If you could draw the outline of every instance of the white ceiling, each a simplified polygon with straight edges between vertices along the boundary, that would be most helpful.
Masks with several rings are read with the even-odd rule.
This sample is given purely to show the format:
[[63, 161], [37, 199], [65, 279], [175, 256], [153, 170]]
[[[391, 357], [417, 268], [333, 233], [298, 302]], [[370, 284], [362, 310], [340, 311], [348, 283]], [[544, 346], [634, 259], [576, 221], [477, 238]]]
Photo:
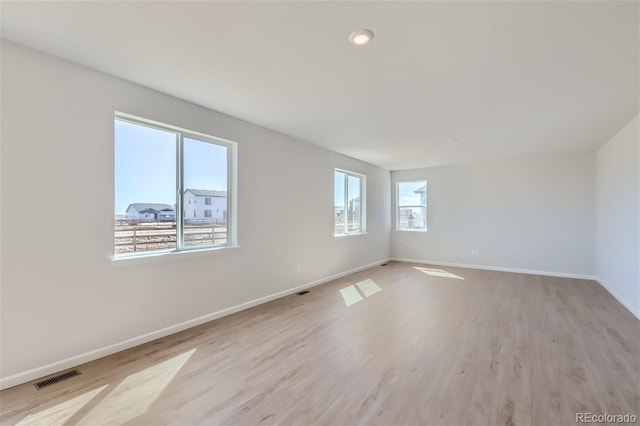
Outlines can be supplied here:
[[[517, 156], [591, 149], [602, 144], [639, 111], [639, 3], [606, 1], [534, 2], [372, 2], [17, 2], [1, 1], [2, 36], [158, 90], [393, 170]], [[347, 43], [348, 34], [359, 27], [374, 30], [376, 39], [368, 46], [355, 47]]]

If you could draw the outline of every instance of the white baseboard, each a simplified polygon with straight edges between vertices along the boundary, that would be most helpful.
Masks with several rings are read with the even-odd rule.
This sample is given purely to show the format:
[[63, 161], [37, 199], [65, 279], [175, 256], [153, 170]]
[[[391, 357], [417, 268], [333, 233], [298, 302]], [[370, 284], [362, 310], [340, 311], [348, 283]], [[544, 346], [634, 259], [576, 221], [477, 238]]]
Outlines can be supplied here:
[[81, 354], [6, 377], [0, 379], [0, 390], [8, 388], [95, 360], [147, 342], [173, 334], [192, 327], [250, 308], [339, 278], [389, 261], [389, 259], [383, 259], [372, 263], [310, 282], [299, 286], [256, 299], [168, 327]]
[[515, 268], [509, 268], [503, 267], [468, 264], [449, 262], [416, 259], [396, 258], [392, 258], [389, 260], [402, 262], [424, 264], [428, 264], [442, 266], [460, 267], [462, 268], [486, 270], [518, 273], [568, 278], [591, 280], [595, 280], [597, 279], [595, 275], [589, 275], [569, 273], [534, 270]]
[[596, 278], [596, 281], [614, 297], [619, 302], [637, 318], [640, 319], [640, 311], [635, 309], [626, 301], [621, 297], [609, 286], [600, 278]]
[[608, 291], [611, 295], [627, 309], [637, 318], [640, 319], [640, 312], [632, 307], [629, 303], [622, 298], [609, 286], [601, 279], [594, 275], [588, 275], [568, 273], [554, 272], [533, 270], [514, 268], [508, 268], [491, 266], [464, 264], [451, 262], [433, 261], [416, 259], [396, 258], [390, 258], [393, 261], [422, 264], [427, 264], [441, 266], [447, 266], [496, 271], [520, 273], [538, 275], [580, 279], [591, 280], [595, 281]]

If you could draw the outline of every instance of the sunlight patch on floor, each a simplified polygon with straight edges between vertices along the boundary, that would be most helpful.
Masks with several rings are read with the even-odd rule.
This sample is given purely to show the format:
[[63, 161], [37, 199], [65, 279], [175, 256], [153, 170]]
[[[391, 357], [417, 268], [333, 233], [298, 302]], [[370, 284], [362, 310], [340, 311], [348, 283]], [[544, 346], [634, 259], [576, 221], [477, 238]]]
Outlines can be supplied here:
[[123, 424], [146, 412], [151, 405], [197, 349], [196, 348], [128, 376], [78, 423], [87, 424]]
[[420, 271], [428, 275], [432, 276], [448, 278], [463, 280], [464, 280], [464, 278], [460, 276], [451, 273], [445, 270], [439, 269], [430, 268], [422, 267], [414, 267], [415, 269]]
[[339, 290], [344, 300], [346, 306], [348, 307], [363, 300], [383, 290], [371, 279], [367, 279]]
[[356, 284], [364, 296], [368, 297], [383, 290], [371, 279], [368, 279], [363, 281]]
[[103, 386], [86, 392], [78, 396], [60, 403], [36, 413], [29, 415], [16, 424], [21, 426], [28, 425], [62, 425], [87, 404], [92, 399], [108, 386], [108, 384]]
[[342, 296], [347, 307], [348, 307], [363, 300], [363, 298], [357, 290], [353, 285], [352, 285], [339, 290]]

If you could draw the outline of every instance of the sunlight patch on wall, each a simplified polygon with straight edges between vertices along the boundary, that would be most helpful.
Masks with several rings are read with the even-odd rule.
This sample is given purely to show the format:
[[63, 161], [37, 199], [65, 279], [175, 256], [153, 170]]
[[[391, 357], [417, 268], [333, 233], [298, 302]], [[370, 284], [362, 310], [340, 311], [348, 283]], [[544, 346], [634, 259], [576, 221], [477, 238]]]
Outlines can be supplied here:
[[97, 395], [108, 386], [108, 384], [103, 386], [86, 392], [78, 396], [43, 410], [34, 414], [30, 414], [16, 424], [21, 426], [28, 425], [63, 425], [75, 414]]
[[428, 275], [438, 277], [450, 278], [455, 279], [464, 280], [464, 278], [460, 276], [451, 273], [445, 270], [439, 269], [430, 268], [422, 267], [414, 267], [414, 269], [418, 270]]

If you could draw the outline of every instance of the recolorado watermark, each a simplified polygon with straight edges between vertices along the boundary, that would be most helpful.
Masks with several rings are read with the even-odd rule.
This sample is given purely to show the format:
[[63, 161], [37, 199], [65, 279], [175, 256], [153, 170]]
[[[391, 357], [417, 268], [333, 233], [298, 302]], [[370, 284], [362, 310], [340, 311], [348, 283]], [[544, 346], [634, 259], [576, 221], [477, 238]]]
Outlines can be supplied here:
[[628, 413], [624, 414], [610, 414], [608, 413], [598, 414], [586, 412], [576, 413], [576, 423], [636, 423], [637, 419], [636, 415]]

